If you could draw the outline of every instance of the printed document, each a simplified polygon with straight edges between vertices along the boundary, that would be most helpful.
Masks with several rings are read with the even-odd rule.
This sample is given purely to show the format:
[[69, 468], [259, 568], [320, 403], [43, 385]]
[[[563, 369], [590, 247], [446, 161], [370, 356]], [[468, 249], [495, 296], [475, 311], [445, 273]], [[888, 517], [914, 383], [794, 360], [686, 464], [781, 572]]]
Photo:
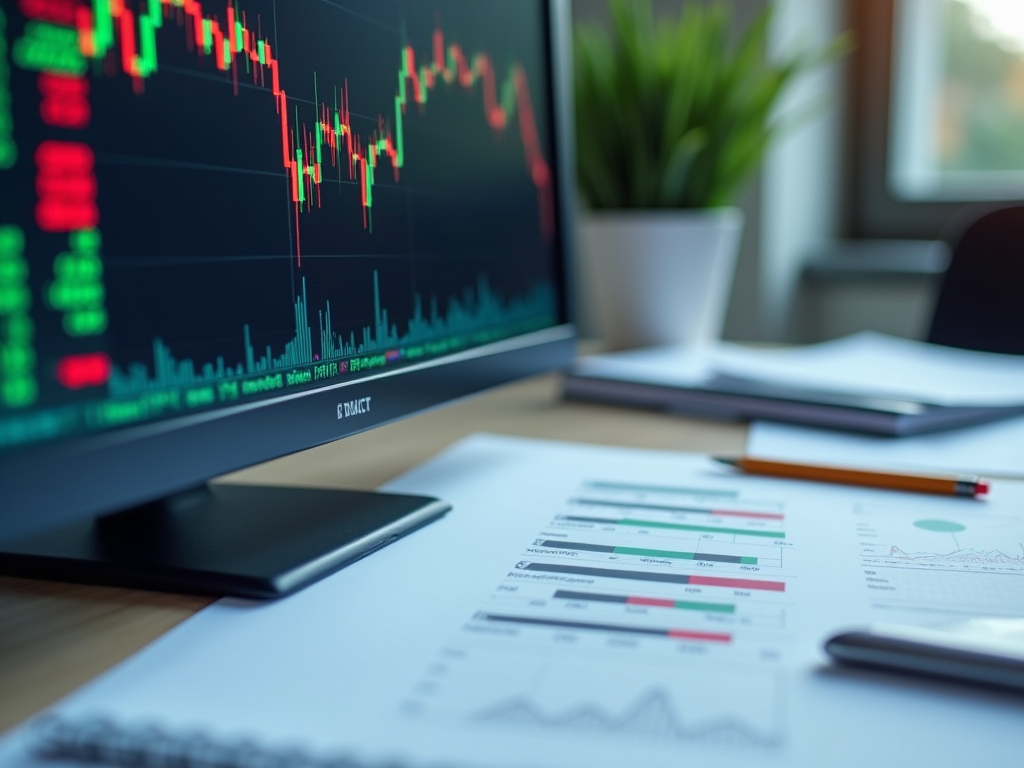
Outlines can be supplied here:
[[[1017, 765], [1024, 754], [1024, 699], [1005, 692], [833, 667], [820, 648], [831, 632], [875, 621], [939, 624], [972, 616], [1024, 616], [1024, 482], [996, 480], [988, 500], [930, 496], [738, 475], [700, 455], [479, 435], [467, 439], [392, 484], [388, 490], [436, 495], [455, 505], [447, 517], [287, 599], [265, 603], [223, 599], [55, 707], [70, 722], [103, 716], [126, 726], [203, 735], [218, 743], [249, 742], [364, 765], [620, 768], [624, 766], [748, 766], [810, 767]], [[30, 765], [31, 736], [16, 734], [0, 746], [0, 764]]]
[[893, 437], [853, 433], [758, 420], [751, 424], [745, 452], [751, 456], [792, 462], [826, 464], [871, 469], [950, 474], [973, 474], [1024, 479], [1024, 415], [1010, 419], [965, 427], [933, 434]]

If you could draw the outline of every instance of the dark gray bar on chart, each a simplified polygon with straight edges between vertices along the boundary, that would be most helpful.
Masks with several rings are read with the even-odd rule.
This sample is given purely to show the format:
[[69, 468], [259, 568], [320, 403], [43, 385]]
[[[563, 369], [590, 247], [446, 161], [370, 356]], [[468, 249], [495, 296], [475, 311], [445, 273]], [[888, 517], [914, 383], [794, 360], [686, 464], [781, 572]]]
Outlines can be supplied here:
[[664, 629], [657, 629], [641, 628], [617, 625], [585, 622], [578, 622], [539, 618], [496, 615], [492, 614], [478, 614], [477, 617], [488, 621], [523, 624], [581, 630], [579, 629], [660, 636], [668, 636], [668, 631]]
[[590, 602], [602, 602], [620, 604], [627, 604], [629, 599], [627, 596], [608, 595], [583, 592], [578, 592], [566, 590], [556, 590], [553, 596], [555, 598], [574, 600], [582, 600]]
[[680, 584], [690, 584], [690, 577], [686, 575], [671, 574], [651, 572], [597, 568], [539, 563], [528, 563], [519, 569], [523, 570], [582, 575], [598, 577]]
[[577, 522], [584, 522], [610, 524], [618, 524], [620, 519], [614, 519], [573, 515], [563, 515], [558, 517], [559, 519]]
[[[572, 550], [614, 554], [616, 553], [635, 556], [645, 556], [653, 558], [675, 557], [688, 560], [730, 563], [745, 563], [744, 556], [726, 555], [707, 553], [665, 553], [655, 550], [643, 551], [622, 551], [626, 549], [633, 549], [637, 550], [642, 548], [620, 548], [612, 546], [555, 540], [543, 540], [539, 546]], [[745, 562], [753, 562], [749, 560]]]
[[554, 540], [543, 540], [542, 546], [547, 547], [605, 553], [615, 553], [615, 547], [611, 546], [574, 542], [570, 542]]
[[743, 563], [744, 561], [743, 556], [713, 554], [707, 553], [693, 553], [692, 560], [728, 563]]

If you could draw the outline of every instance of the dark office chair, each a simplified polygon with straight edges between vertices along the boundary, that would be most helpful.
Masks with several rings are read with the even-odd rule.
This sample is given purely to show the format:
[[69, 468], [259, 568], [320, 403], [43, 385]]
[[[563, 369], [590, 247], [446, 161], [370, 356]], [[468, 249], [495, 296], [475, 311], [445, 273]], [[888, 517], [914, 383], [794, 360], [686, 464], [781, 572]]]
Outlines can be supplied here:
[[929, 343], [1001, 353], [1024, 354], [1024, 205], [997, 210], [984, 215], [968, 227], [954, 247], [952, 259], [940, 292], [928, 338]]

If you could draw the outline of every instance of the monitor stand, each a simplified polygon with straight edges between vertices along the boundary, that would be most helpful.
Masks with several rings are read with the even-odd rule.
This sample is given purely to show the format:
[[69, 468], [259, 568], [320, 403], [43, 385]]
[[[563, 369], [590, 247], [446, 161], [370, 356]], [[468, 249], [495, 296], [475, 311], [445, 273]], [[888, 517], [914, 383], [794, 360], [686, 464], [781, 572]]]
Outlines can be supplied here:
[[69, 523], [49, 531], [2, 545], [0, 568], [4, 573], [40, 578], [112, 584], [129, 587], [257, 598], [284, 596], [379, 549], [447, 512], [451, 506], [434, 498], [386, 493], [214, 483], [107, 516]]

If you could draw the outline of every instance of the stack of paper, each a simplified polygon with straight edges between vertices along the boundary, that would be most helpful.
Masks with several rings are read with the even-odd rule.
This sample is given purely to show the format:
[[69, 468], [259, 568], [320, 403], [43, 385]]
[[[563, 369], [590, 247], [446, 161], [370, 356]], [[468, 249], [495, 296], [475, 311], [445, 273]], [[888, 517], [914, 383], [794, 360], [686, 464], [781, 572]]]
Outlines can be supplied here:
[[567, 397], [647, 406], [722, 418], [761, 418], [892, 435], [916, 434], [1000, 419], [1024, 413], [1024, 357], [978, 352], [931, 345], [866, 331], [847, 338], [799, 348], [753, 349], [727, 344], [702, 349], [656, 348], [594, 356], [580, 360], [565, 380]]

